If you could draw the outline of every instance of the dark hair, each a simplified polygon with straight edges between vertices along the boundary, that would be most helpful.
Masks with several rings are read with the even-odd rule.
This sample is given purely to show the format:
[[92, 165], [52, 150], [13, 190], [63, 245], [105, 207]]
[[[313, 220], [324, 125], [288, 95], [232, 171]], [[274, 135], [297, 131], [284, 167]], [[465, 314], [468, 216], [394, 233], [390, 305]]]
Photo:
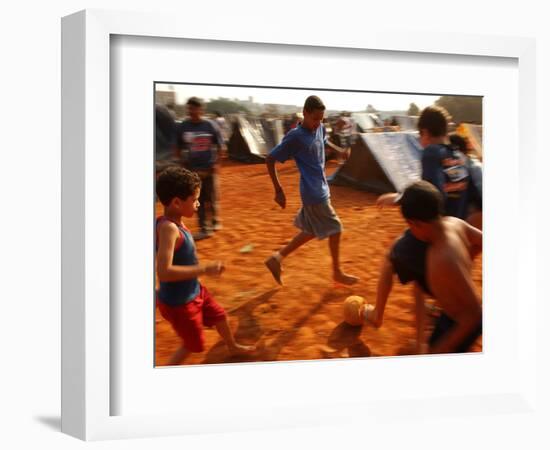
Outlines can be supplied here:
[[426, 129], [432, 136], [437, 137], [445, 136], [447, 134], [448, 124], [451, 120], [451, 117], [447, 110], [438, 106], [429, 106], [423, 110], [419, 118], [417, 126], [418, 130]]
[[418, 181], [407, 187], [404, 192], [400, 200], [401, 211], [404, 218], [410, 220], [418, 220], [424, 222], [429, 222], [443, 215], [443, 198], [441, 194], [434, 185], [426, 181]]
[[164, 206], [168, 206], [173, 198], [177, 197], [185, 201], [189, 196], [194, 194], [196, 190], [201, 187], [201, 180], [197, 174], [181, 167], [168, 167], [159, 174], [156, 183], [156, 192], [159, 199]]
[[457, 149], [465, 154], [469, 153], [468, 143], [467, 139], [459, 135], [459, 134], [454, 133], [450, 135], [449, 134], [449, 138], [451, 145]]
[[196, 97], [193, 96], [188, 99], [186, 104], [189, 105], [197, 107], [203, 107], [203, 102], [200, 98]]
[[316, 110], [320, 110], [324, 111], [326, 108], [321, 99], [317, 96], [309, 96], [306, 100], [304, 104], [304, 108], [303, 109], [308, 112], [312, 112]]

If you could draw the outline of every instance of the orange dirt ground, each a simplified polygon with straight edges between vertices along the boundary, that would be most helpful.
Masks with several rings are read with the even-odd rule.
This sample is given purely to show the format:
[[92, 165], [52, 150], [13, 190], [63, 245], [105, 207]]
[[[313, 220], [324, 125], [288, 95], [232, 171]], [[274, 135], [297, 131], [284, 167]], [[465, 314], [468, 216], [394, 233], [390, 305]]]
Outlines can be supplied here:
[[[341, 244], [341, 263], [345, 271], [361, 278], [358, 284], [351, 287], [334, 286], [331, 275], [331, 260], [327, 241], [312, 240], [283, 261], [283, 287], [278, 286], [262, 261], [289, 241], [298, 230], [293, 226], [293, 218], [300, 206], [299, 187], [299, 174], [292, 161], [277, 166], [280, 179], [287, 197], [287, 207], [283, 211], [273, 200], [273, 190], [264, 164], [248, 165], [224, 160], [220, 172], [220, 211], [224, 228], [208, 239], [196, 242], [200, 262], [222, 260], [227, 269], [220, 278], [202, 277], [201, 281], [228, 313], [230, 323], [238, 342], [248, 344], [256, 343], [258, 350], [253, 356], [231, 357], [215, 329], [205, 329], [206, 347], [204, 353], [191, 355], [184, 364], [202, 364], [259, 361], [303, 360], [352, 357], [401, 355], [414, 354], [415, 322], [411, 285], [403, 286], [396, 281], [386, 308], [383, 326], [378, 330], [368, 326], [352, 327], [343, 322], [342, 304], [347, 295], [362, 295], [368, 302], [374, 303], [379, 270], [389, 246], [406, 228], [397, 208], [378, 209], [375, 204], [376, 195], [347, 187], [331, 186], [331, 201], [344, 226]], [[166, 365], [170, 355], [179, 347], [179, 339], [156, 309], [156, 326], [155, 359], [157, 367]], [[482, 262], [479, 256], [474, 263], [473, 277], [480, 294], [482, 285]], [[192, 231], [197, 230], [197, 218], [193, 217], [185, 222]], [[327, 174], [336, 170], [337, 162], [328, 161]], [[481, 337], [472, 350], [481, 352]], [[162, 206], [157, 203], [157, 215], [162, 215]]]

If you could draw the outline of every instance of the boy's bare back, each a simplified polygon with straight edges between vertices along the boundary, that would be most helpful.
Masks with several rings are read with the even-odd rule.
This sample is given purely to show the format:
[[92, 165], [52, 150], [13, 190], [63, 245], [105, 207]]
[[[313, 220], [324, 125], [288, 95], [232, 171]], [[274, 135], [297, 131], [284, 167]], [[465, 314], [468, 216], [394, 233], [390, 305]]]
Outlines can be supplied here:
[[474, 310], [480, 306], [480, 299], [471, 277], [472, 259], [481, 249], [482, 233], [462, 220], [452, 217], [446, 217], [442, 219], [443, 233], [430, 247], [428, 251], [426, 264], [427, 274], [427, 281], [435, 297], [445, 311], [451, 318], [456, 319], [463, 311]]

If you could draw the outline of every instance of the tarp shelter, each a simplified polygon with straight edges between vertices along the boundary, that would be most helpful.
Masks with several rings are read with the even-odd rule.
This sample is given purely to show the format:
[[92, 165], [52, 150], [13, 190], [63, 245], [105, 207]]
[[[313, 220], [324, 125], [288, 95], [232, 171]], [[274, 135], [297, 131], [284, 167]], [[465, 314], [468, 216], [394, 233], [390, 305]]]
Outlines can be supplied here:
[[410, 184], [421, 178], [421, 148], [416, 133], [398, 132], [389, 132], [385, 133], [361, 133], [352, 147], [350, 157], [328, 180], [330, 184], [350, 186], [359, 189], [380, 194], [388, 192], [401, 192]]
[[177, 124], [170, 112], [165, 106], [156, 103], [155, 108], [155, 169], [157, 173], [168, 167], [177, 163], [174, 159], [174, 153], [173, 149], [176, 139], [176, 134]]
[[417, 129], [417, 125], [419, 117], [420, 116], [397, 115], [393, 116], [399, 127], [400, 127], [401, 131], [416, 131]]
[[229, 158], [242, 162], [253, 163], [263, 163], [267, 154], [271, 149], [265, 141], [261, 127], [255, 122], [250, 122], [242, 116], [238, 116], [233, 125], [233, 131], [227, 145]]
[[355, 112], [350, 115], [352, 119], [356, 126], [358, 131], [362, 133], [374, 128], [378, 128], [384, 125], [383, 124], [376, 114], [363, 112]]
[[264, 140], [265, 140], [268, 150], [269, 151], [281, 142], [282, 138], [284, 137], [284, 133], [282, 120], [278, 119], [261, 119], [261, 123]]

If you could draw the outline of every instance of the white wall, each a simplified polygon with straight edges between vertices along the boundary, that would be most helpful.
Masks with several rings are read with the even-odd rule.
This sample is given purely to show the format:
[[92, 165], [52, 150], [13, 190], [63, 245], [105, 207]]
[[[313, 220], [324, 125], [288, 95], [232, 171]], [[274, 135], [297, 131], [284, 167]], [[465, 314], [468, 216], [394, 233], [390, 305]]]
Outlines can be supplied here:
[[[550, 36], [544, 2], [525, 0], [508, 7], [498, 3], [464, 0], [457, 2], [394, 0], [373, 5], [363, 2], [332, 2], [326, 6], [314, 1], [279, 1], [270, 5], [257, 1], [251, 8], [242, 1], [177, 2], [160, 1], [100, 0], [44, 2], [21, 0], [5, 4], [0, 15], [1, 71], [0, 143], [2, 154], [2, 218], [0, 235], [3, 258], [2, 299], [4, 307], [0, 326], [2, 371], [0, 377], [0, 409], [1, 421], [0, 446], [7, 449], [48, 447], [61, 448], [79, 448], [85, 444], [59, 433], [60, 359], [60, 23], [60, 17], [85, 8], [180, 11], [183, 26], [187, 20], [202, 20], [206, 25], [231, 18], [240, 26], [248, 20], [262, 20], [266, 26], [280, 27], [282, 35], [287, 27], [301, 27], [305, 33], [359, 33], [369, 28], [387, 26], [413, 30], [457, 32], [537, 37], [538, 41], [538, 139], [540, 156], [539, 189], [545, 189], [543, 171], [548, 162], [548, 145], [543, 145], [544, 124], [550, 123], [549, 113], [545, 107], [550, 101], [548, 82], [550, 78]], [[101, 448], [148, 448], [154, 445], [187, 448], [268, 448], [312, 446], [319, 448], [334, 448], [344, 443], [368, 446], [376, 442], [384, 448], [400, 444], [430, 448], [439, 441], [450, 448], [459, 448], [472, 439], [477, 449], [492, 442], [492, 447], [516, 448], [522, 441], [525, 448], [542, 448], [549, 440], [542, 432], [542, 423], [530, 423], [512, 416], [461, 419], [453, 422], [429, 423], [418, 430], [418, 424], [403, 423], [398, 429], [370, 429], [367, 423], [363, 430], [334, 429], [291, 430], [275, 433], [256, 432], [238, 435], [171, 438], [153, 441], [93, 443]], [[548, 230], [548, 217], [541, 213], [540, 230]], [[40, 105], [42, 112], [30, 116], [31, 103]], [[468, 431], [444, 438], [455, 427]], [[548, 250], [548, 239], [539, 235], [539, 244]], [[547, 330], [540, 330], [541, 339], [549, 343]], [[543, 259], [539, 256], [539, 274], [543, 275]], [[21, 92], [27, 91], [29, 99], [23, 102]], [[543, 360], [545, 375], [548, 380], [548, 366]], [[541, 195], [540, 205], [548, 204]], [[472, 432], [483, 433], [474, 439]], [[540, 311], [549, 311], [544, 304]]]

